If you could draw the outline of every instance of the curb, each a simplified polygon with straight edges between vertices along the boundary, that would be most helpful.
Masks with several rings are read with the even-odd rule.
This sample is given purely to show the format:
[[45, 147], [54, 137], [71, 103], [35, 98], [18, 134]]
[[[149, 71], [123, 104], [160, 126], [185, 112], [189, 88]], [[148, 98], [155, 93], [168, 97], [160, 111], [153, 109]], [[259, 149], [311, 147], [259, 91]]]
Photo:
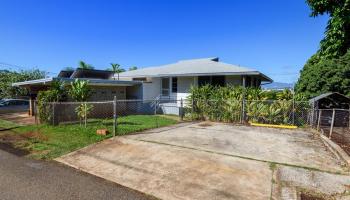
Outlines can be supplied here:
[[249, 122], [251, 126], [265, 127], [274, 128], [279, 128], [290, 129], [294, 129], [298, 128], [297, 126], [289, 125], [281, 125], [271, 124], [267, 124], [257, 123]]
[[326, 146], [332, 153], [336, 155], [336, 157], [342, 159], [349, 168], [350, 166], [350, 156], [338, 145], [322, 134], [320, 134], [321, 139]]

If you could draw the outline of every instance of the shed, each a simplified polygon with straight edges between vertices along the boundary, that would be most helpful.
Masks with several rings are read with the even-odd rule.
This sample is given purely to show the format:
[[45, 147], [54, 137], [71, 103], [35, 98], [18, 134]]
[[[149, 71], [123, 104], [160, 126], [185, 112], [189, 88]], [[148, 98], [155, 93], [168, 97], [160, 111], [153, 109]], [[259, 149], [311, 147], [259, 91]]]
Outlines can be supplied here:
[[344, 95], [337, 92], [328, 92], [330, 93], [325, 93], [313, 98], [309, 100], [310, 104], [314, 106], [312, 107], [315, 109], [349, 109], [350, 102], [350, 98]]

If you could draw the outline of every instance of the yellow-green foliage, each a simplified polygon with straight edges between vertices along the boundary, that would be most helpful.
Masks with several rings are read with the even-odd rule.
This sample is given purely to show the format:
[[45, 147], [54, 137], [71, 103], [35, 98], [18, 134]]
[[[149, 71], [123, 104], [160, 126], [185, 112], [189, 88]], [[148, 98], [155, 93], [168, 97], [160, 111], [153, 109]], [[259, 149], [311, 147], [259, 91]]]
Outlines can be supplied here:
[[[236, 86], [217, 87], [209, 85], [207, 85], [200, 87], [192, 87], [190, 91], [191, 94], [187, 100], [187, 105], [193, 110], [190, 112], [192, 118], [197, 119], [230, 122], [241, 122], [243, 115], [243, 105], [244, 107], [244, 120], [248, 120], [254, 122], [260, 122], [278, 124], [287, 124], [292, 122], [291, 118], [291, 114], [293, 111], [293, 100], [292, 102], [293, 95], [290, 90], [278, 91], [280, 92], [272, 91], [265, 91], [258, 88], [244, 88]], [[301, 100], [302, 96], [299, 95], [297, 100]], [[294, 109], [294, 115], [297, 111]]]

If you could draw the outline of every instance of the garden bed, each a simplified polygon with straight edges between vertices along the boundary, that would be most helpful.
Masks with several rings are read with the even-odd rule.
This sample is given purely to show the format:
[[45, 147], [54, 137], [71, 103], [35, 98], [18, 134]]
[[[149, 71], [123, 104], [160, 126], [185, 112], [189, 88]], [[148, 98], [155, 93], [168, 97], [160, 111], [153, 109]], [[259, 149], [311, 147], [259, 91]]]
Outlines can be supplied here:
[[[113, 136], [110, 134], [105, 136], [96, 134], [96, 129], [107, 129], [111, 134], [113, 131], [113, 119], [103, 120], [96, 120], [93, 119], [88, 121], [87, 127], [81, 126], [78, 124], [68, 124], [56, 126], [44, 125], [31, 125], [16, 127], [9, 131], [0, 131], [0, 142], [4, 147], [7, 146], [29, 152], [29, 156], [38, 159], [52, 159], [73, 151]], [[119, 135], [123, 135], [148, 129], [171, 125], [178, 122], [174, 119], [160, 116], [140, 115], [134, 115], [132, 116], [127, 116], [118, 118], [118, 126], [116, 134]], [[3, 124], [7, 124], [3, 120]]]

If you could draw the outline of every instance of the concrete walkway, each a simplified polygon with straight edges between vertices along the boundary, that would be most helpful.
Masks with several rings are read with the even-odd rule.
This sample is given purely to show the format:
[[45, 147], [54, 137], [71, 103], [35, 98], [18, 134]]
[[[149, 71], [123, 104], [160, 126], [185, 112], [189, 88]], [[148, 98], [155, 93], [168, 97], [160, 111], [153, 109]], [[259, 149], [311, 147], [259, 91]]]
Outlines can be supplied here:
[[[208, 125], [202, 123], [165, 129], [147, 131], [141, 134], [126, 136], [108, 140], [102, 142], [77, 151], [57, 159], [58, 161], [79, 169], [129, 187], [155, 196], [162, 199], [199, 199], [203, 200], [210, 199], [283, 199], [282, 191], [292, 191], [291, 196], [287, 193], [286, 197], [296, 196], [297, 188], [303, 188], [321, 191], [327, 186], [327, 177], [340, 176], [336, 173], [347, 173], [341, 163], [329, 152], [318, 138], [309, 133], [300, 130], [292, 131], [263, 128], [243, 127], [214, 123]], [[330, 195], [347, 193], [346, 184], [350, 183], [349, 177], [343, 175], [341, 179], [334, 178], [332, 184], [333, 188]], [[294, 180], [290, 180], [291, 176], [297, 174]], [[310, 177], [310, 179], [303, 179], [303, 177]], [[312, 179], [317, 176], [320, 179]], [[288, 186], [287, 190], [284, 186]]]
[[45, 162], [28, 159], [23, 157], [19, 157], [1, 150], [0, 151], [0, 200], [35, 200], [46, 199], [53, 200], [70, 199], [74, 200], [81, 199], [87, 200], [104, 199], [108, 200], [112, 199], [125, 200], [139, 200], [154, 199], [141, 193], [119, 185], [79, 171], [56, 162]]

